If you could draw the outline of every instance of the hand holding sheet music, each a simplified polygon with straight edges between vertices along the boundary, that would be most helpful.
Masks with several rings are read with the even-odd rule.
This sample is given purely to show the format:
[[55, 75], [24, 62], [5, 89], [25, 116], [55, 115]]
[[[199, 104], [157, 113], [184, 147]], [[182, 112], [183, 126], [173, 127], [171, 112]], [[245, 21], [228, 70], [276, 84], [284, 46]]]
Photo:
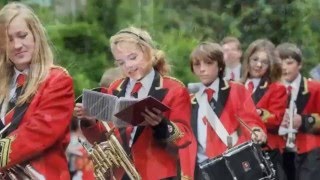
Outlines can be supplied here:
[[128, 98], [122, 97], [119, 98], [113, 95], [87, 90], [83, 90], [83, 107], [87, 110], [89, 115], [95, 117], [100, 120], [107, 121], [112, 121], [118, 127], [122, 127], [126, 126], [130, 124], [134, 126], [141, 124], [144, 120], [142, 113], [147, 109], [151, 110], [155, 108], [163, 112], [170, 110], [170, 108], [154, 98], [150, 96], [143, 99]]

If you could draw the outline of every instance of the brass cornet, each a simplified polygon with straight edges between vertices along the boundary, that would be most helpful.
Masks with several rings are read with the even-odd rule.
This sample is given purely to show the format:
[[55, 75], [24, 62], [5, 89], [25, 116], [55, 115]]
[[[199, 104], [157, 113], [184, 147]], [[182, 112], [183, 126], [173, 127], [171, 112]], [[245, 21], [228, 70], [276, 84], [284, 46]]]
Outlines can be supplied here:
[[105, 127], [107, 131], [106, 136], [107, 140], [98, 144], [99, 143], [95, 143], [92, 147], [87, 142], [79, 140], [79, 141], [86, 150], [88, 152], [89, 156], [92, 160], [94, 167], [94, 171], [96, 179], [100, 180], [104, 180], [108, 178], [114, 179], [113, 174], [113, 169], [121, 167], [125, 170], [130, 179], [135, 180], [140, 180], [141, 178], [137, 171], [130, 160], [128, 156], [124, 150], [121, 145], [113, 134], [113, 129], [110, 129], [109, 125], [105, 122], [101, 121]]

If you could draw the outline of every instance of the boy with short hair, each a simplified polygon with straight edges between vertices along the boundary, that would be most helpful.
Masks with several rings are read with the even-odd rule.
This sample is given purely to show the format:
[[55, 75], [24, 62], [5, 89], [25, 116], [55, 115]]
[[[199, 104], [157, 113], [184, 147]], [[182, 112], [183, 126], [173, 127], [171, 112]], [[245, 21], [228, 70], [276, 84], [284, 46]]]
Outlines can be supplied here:
[[[309, 180], [318, 179], [320, 176], [320, 135], [319, 137], [320, 129], [320, 83], [312, 80], [309, 80], [301, 75], [300, 71], [302, 67], [302, 59], [303, 59], [301, 51], [295, 44], [289, 43], [285, 43], [278, 45], [277, 50], [280, 56], [282, 62], [283, 76], [284, 83], [290, 96], [290, 108], [296, 109], [296, 112], [293, 116], [292, 120], [293, 124], [293, 128], [297, 130], [295, 141], [296, 148], [294, 164], [295, 166], [295, 176], [296, 180]], [[289, 127], [290, 120], [289, 115], [285, 115], [283, 120], [281, 126], [285, 128]]]
[[[201, 82], [198, 87], [198, 91], [191, 96], [192, 110], [192, 116], [191, 123], [193, 131], [198, 143], [197, 161], [197, 165], [206, 160], [220, 155], [229, 148], [242, 143], [251, 139], [259, 143], [263, 143], [266, 142], [266, 131], [264, 125], [256, 112], [255, 107], [250, 94], [242, 84], [233, 82], [228, 82], [222, 78], [225, 65], [223, 59], [223, 52], [221, 46], [215, 43], [205, 42], [196, 47], [191, 54], [190, 59], [191, 71], [199, 78]], [[240, 118], [249, 128], [251, 128], [255, 135], [248, 133], [250, 131], [242, 126], [239, 121]], [[196, 171], [195, 179], [202, 179], [203, 177], [198, 167]], [[211, 125], [215, 123], [215, 127]]]

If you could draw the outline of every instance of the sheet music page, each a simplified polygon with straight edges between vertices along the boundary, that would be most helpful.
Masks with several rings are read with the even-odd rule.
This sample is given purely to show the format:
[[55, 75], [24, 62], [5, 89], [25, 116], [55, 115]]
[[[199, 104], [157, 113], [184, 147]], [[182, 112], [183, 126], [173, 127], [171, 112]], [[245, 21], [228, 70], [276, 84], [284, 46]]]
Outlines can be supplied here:
[[95, 117], [100, 120], [107, 121], [112, 121], [116, 103], [118, 97], [108, 94], [98, 92], [89, 90], [83, 90], [83, 98], [82, 100], [84, 108], [87, 110], [89, 115]]
[[[140, 101], [140, 99], [135, 98], [121, 97], [118, 99], [114, 112], [115, 110], [114, 114], [115, 114], [124, 109]], [[113, 122], [116, 127], [125, 127], [130, 125], [130, 124], [126, 122], [121, 120], [118, 118], [114, 116], [113, 117]]]

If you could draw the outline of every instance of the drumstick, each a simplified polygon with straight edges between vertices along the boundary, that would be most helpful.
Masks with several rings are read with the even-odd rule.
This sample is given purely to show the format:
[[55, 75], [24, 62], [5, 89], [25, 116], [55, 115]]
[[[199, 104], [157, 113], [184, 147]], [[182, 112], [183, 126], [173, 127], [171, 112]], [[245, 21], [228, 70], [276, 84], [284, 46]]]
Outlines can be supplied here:
[[236, 118], [240, 123], [241, 124], [250, 132], [257, 138], [258, 138], [258, 136], [255, 132], [255, 131], [252, 130], [239, 116], [235, 115]]

